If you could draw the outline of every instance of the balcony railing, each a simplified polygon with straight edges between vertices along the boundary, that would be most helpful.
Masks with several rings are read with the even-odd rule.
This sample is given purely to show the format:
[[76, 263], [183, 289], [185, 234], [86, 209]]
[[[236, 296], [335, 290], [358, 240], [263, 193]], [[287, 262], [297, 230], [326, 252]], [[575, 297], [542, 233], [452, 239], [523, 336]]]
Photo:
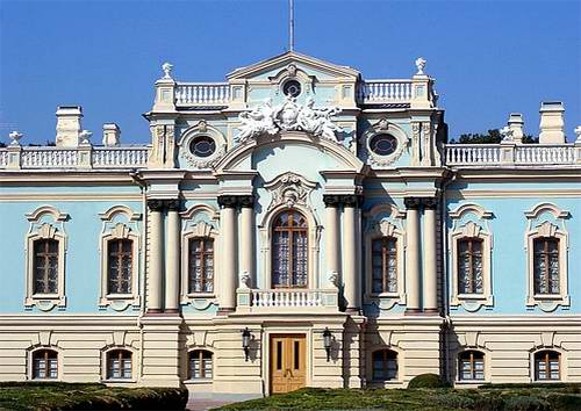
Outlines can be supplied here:
[[228, 105], [230, 97], [230, 91], [228, 83], [179, 83], [176, 87], [175, 93], [176, 103], [177, 106], [221, 106]]
[[143, 168], [147, 166], [149, 151], [149, 146], [94, 147], [88, 145], [75, 148], [59, 148], [50, 146], [46, 147], [16, 146], [0, 149], [0, 169], [64, 169], [89, 168], [93, 169], [114, 168]]
[[338, 311], [338, 289], [330, 289], [238, 289], [237, 293], [238, 297], [238, 310], [248, 312], [279, 312], [316, 311]]
[[412, 98], [412, 80], [368, 80], [359, 84], [357, 96], [359, 102], [365, 104], [395, 103], [410, 102]]
[[492, 166], [509, 166], [520, 165], [518, 166], [566, 165], [581, 164], [581, 145], [569, 144], [550, 145], [532, 144], [450, 144], [445, 146], [445, 163], [449, 166], [475, 167]]

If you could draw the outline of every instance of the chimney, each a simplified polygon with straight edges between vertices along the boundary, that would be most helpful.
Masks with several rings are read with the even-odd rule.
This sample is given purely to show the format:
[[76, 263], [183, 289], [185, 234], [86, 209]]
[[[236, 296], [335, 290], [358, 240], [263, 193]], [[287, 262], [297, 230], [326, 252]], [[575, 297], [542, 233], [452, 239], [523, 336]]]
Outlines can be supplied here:
[[81, 131], [82, 107], [78, 106], [58, 106], [56, 114], [57, 118], [56, 133], [56, 147], [78, 147], [79, 143], [79, 138]]
[[556, 102], [542, 102], [540, 110], [541, 117], [540, 120], [540, 125], [539, 144], [565, 144], [564, 123], [564, 108], [562, 102], [554, 101]]
[[513, 131], [512, 132], [512, 140], [516, 143], [522, 143], [524, 135], [524, 122], [523, 117], [521, 113], [511, 113], [509, 117], [508, 124], [509, 130]]
[[120, 139], [121, 131], [119, 127], [116, 123], [105, 123], [103, 126], [103, 137], [102, 144], [105, 146], [116, 146], [120, 145]]

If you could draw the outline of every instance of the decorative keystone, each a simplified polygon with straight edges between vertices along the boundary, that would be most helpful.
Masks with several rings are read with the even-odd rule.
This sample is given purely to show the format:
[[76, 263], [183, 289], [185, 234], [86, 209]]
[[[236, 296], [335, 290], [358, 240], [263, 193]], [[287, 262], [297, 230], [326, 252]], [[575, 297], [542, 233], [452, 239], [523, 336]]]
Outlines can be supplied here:
[[20, 146], [20, 140], [23, 136], [23, 134], [17, 131], [11, 131], [13, 132], [9, 133], [9, 138], [13, 141], [9, 144], [15, 146]]

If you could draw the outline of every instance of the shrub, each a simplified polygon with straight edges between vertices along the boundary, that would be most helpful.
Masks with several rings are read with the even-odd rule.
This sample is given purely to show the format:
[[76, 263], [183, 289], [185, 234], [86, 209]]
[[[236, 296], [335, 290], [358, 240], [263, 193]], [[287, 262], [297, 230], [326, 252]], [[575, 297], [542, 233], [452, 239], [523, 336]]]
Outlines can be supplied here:
[[409, 382], [408, 387], [412, 389], [419, 388], [444, 388], [449, 387], [449, 384], [445, 381], [438, 375], [434, 374], [428, 374], [423, 374], [416, 376]]
[[505, 403], [505, 409], [508, 411], [549, 411], [552, 409], [547, 402], [537, 397], [531, 396], [514, 396], [506, 398]]

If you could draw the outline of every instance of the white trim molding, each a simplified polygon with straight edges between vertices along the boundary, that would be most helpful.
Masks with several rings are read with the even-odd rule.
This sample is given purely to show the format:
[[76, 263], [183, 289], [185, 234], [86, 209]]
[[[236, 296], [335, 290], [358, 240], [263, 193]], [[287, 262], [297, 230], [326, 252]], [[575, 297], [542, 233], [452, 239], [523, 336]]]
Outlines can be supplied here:
[[[384, 310], [392, 309], [397, 304], [402, 305], [406, 305], [405, 272], [406, 248], [406, 235], [403, 226], [403, 220], [406, 216], [406, 211], [398, 209], [395, 205], [389, 204], [380, 204], [375, 206], [365, 214], [366, 220], [366, 227], [364, 232], [365, 250], [365, 284], [366, 288], [365, 299], [367, 303], [373, 303], [377, 305], [379, 309]], [[397, 260], [397, 290], [393, 292], [374, 293], [372, 285], [373, 280], [372, 265], [372, 246], [373, 240], [381, 238], [393, 238], [396, 240]]]
[[[25, 241], [25, 259], [26, 263], [25, 290], [26, 293], [24, 301], [24, 305], [26, 309], [31, 309], [35, 306], [42, 311], [51, 311], [56, 305], [60, 309], [65, 309], [66, 305], [65, 286], [65, 263], [68, 244], [68, 236], [65, 230], [65, 223], [68, 219], [69, 215], [50, 205], [44, 205], [25, 215], [29, 222], [29, 229]], [[56, 293], [44, 294], [34, 294], [34, 273], [35, 269], [34, 264], [34, 246], [36, 241], [45, 239], [50, 239], [58, 241], [57, 284], [57, 288]]]
[[[526, 305], [528, 309], [532, 309], [536, 306], [543, 311], [550, 312], [556, 310], [559, 306], [564, 307], [570, 307], [570, 296], [568, 292], [568, 264], [569, 236], [565, 223], [571, 214], [567, 211], [561, 209], [553, 203], [546, 202], [538, 204], [531, 210], [524, 213], [527, 220], [527, 230], [525, 233], [524, 245], [526, 256], [527, 278], [527, 290]], [[534, 288], [534, 241], [539, 238], [553, 238], [558, 240], [559, 266], [559, 294], [536, 294]]]
[[[99, 308], [102, 309], [109, 307], [116, 311], [122, 311], [126, 309], [131, 305], [137, 310], [140, 304], [139, 287], [139, 282], [141, 243], [141, 239], [139, 222], [143, 214], [134, 211], [128, 207], [123, 205], [116, 205], [99, 214], [102, 221], [102, 228], [100, 236], [99, 245], [100, 258], [101, 264]], [[126, 294], [108, 293], [109, 242], [118, 239], [124, 239], [131, 240], [132, 245], [131, 277], [130, 282], [130, 292]]]
[[[466, 311], [474, 312], [484, 307], [493, 307], [494, 301], [492, 286], [492, 280], [493, 236], [488, 221], [493, 218], [493, 213], [474, 203], [465, 203], [449, 213], [452, 222], [452, 226], [448, 234], [450, 265], [452, 275], [451, 286], [452, 290], [450, 303], [452, 307], [462, 306]], [[474, 293], [468, 294], [459, 292], [459, 282], [458, 261], [459, 255], [458, 242], [463, 239], [476, 239], [481, 241], [482, 269], [482, 293]]]
[[[217, 304], [217, 295], [220, 285], [220, 256], [219, 243], [220, 232], [218, 224], [219, 214], [218, 210], [206, 204], [198, 204], [179, 214], [182, 219], [181, 254], [182, 261], [181, 266], [181, 304], [191, 304], [193, 308], [203, 311], [210, 307], [213, 304]], [[214, 266], [213, 281], [213, 292], [209, 293], [189, 293], [189, 241], [194, 238], [209, 238], [213, 240], [213, 262]]]

